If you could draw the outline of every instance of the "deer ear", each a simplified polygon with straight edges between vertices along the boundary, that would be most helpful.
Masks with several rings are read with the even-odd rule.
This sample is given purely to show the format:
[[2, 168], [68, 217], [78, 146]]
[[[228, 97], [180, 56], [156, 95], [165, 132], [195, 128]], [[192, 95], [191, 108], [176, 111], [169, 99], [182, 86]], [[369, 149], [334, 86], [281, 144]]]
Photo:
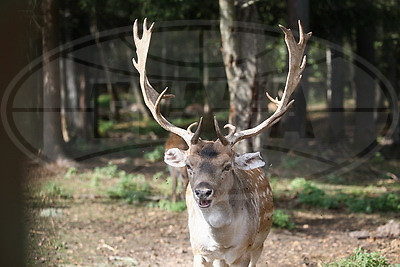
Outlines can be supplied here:
[[254, 152], [256, 153], [246, 153], [235, 157], [235, 165], [238, 169], [245, 170], [250, 170], [263, 167], [266, 163], [263, 161], [259, 152]]
[[186, 164], [186, 153], [183, 151], [177, 148], [172, 148], [168, 150], [167, 150], [164, 155], [164, 162], [173, 167], [184, 167]]

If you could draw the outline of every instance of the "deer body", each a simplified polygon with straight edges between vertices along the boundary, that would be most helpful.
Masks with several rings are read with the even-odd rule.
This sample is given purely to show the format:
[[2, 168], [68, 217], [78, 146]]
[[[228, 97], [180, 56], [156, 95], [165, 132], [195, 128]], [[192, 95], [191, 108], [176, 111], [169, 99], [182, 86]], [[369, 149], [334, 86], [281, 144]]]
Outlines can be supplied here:
[[190, 238], [196, 266], [206, 266], [216, 261], [231, 265], [248, 266], [251, 261], [254, 266], [263, 248], [263, 243], [269, 232], [272, 222], [273, 203], [272, 196], [272, 191], [261, 167], [265, 164], [258, 153], [247, 153], [243, 155], [237, 155], [234, 150], [224, 145], [219, 141], [200, 141], [196, 144], [191, 146], [188, 151], [173, 149], [166, 152], [165, 163], [175, 166], [187, 165], [189, 179], [189, 185], [186, 192], [186, 201], [188, 209]]
[[[271, 188], [261, 168], [257, 168], [250, 170], [242, 170], [236, 167], [234, 161], [229, 174], [214, 178], [213, 173], [199, 174], [214, 180], [221, 180], [229, 186], [220, 191], [227, 189], [227, 192], [221, 192], [215, 191], [212, 205], [207, 209], [202, 208], [197, 204], [196, 196], [193, 192], [195, 185], [200, 182], [194, 181], [195, 177], [190, 176], [191, 181], [190, 185], [187, 189], [186, 198], [189, 216], [189, 223], [190, 239], [195, 260], [195, 265], [200, 266], [206, 266], [216, 261], [231, 265], [248, 266], [250, 262], [254, 265], [257, 261], [263, 248], [263, 243], [269, 232], [272, 222], [273, 205]], [[203, 165], [212, 164], [205, 159], [201, 159]], [[214, 165], [204, 172], [212, 171], [212, 167], [219, 167]], [[214, 146], [223, 146], [219, 143], [214, 143]], [[204, 182], [205, 178], [199, 178]], [[217, 184], [218, 188], [222, 187]]]
[[[311, 37], [311, 33], [304, 34], [299, 21], [299, 43], [296, 42], [290, 30], [280, 26], [285, 35], [285, 40], [289, 53], [289, 69], [284, 91], [281, 100], [267, 96], [277, 107], [276, 111], [267, 119], [255, 127], [237, 132], [235, 126], [230, 124], [224, 125], [231, 130], [227, 136], [222, 134], [217, 121], [214, 116], [214, 125], [218, 139], [214, 141], [208, 141], [200, 139], [200, 133], [203, 120], [192, 124], [185, 130], [170, 123], [160, 112], [160, 103], [162, 99], [170, 98], [174, 96], [166, 94], [167, 88], [159, 93], [152, 87], [147, 77], [145, 68], [152, 30], [154, 25], [153, 23], [148, 30], [145, 19], [143, 26], [143, 36], [139, 38], [136, 20], [133, 27], [134, 39], [137, 50], [137, 61], [133, 59], [133, 64], [140, 73], [140, 82], [144, 99], [154, 118], [164, 129], [179, 136], [186, 142], [188, 149], [184, 151], [176, 146], [165, 151], [164, 160], [169, 166], [176, 168], [186, 168], [189, 180], [189, 185], [186, 192], [186, 203], [188, 208], [190, 239], [194, 257], [194, 266], [255, 266], [263, 248], [263, 243], [271, 229], [273, 206], [271, 189], [262, 169], [265, 164], [258, 152], [254, 153], [237, 154], [234, 149], [234, 145], [241, 140], [254, 136], [278, 122], [283, 115], [293, 103], [289, 98], [299, 84], [306, 62], [307, 57], [303, 56], [307, 40]], [[190, 130], [197, 125], [196, 132]]]

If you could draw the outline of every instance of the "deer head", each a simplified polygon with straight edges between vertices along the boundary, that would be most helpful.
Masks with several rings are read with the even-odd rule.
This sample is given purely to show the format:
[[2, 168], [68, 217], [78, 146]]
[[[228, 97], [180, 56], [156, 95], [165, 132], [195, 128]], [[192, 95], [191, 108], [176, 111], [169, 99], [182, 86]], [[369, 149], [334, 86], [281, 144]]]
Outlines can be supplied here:
[[[155, 119], [165, 130], [174, 133], [183, 138], [188, 145], [189, 149], [184, 151], [174, 147], [165, 152], [164, 162], [174, 167], [186, 167], [188, 171], [190, 184], [194, 196], [200, 208], [207, 208], [220, 201], [226, 199], [235, 181], [234, 176], [244, 172], [263, 167], [265, 164], [261, 157], [259, 152], [239, 155], [234, 151], [234, 145], [241, 140], [255, 136], [265, 129], [277, 123], [295, 100], [289, 101], [290, 97], [300, 82], [306, 62], [306, 56], [303, 56], [307, 41], [311, 37], [311, 33], [304, 34], [302, 26], [299, 20], [299, 42], [296, 42], [291, 30], [279, 25], [285, 36], [285, 42], [287, 46], [289, 55], [289, 69], [284, 91], [281, 99], [273, 99], [267, 92], [266, 96], [278, 107], [274, 113], [267, 119], [257, 126], [253, 128], [237, 132], [234, 125], [228, 124], [223, 127], [230, 130], [228, 135], [223, 135], [215, 118], [214, 123], [218, 139], [214, 141], [207, 141], [200, 138], [202, 118], [185, 129], [177, 127], [164, 118], [160, 112], [160, 103], [162, 99], [170, 98], [175, 96], [166, 93], [168, 88], [159, 93], [152, 87], [147, 77], [145, 68], [150, 41], [154, 23], [148, 29], [146, 18], [143, 24], [143, 31], [142, 38], [139, 38], [137, 20], [133, 24], [133, 38], [136, 46], [137, 60], [132, 59], [133, 64], [140, 74], [140, 83], [145, 102]], [[197, 129], [194, 133], [191, 129], [197, 125]]]

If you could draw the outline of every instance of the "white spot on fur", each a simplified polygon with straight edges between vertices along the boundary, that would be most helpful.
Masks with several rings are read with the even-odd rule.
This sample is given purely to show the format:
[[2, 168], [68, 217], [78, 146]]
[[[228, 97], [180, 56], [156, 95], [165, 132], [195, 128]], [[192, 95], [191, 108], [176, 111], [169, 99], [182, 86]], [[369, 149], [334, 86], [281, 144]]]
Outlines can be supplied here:
[[256, 153], [246, 153], [235, 157], [235, 163], [237, 167], [238, 168], [242, 170], [252, 170], [254, 169], [263, 167], [266, 163], [263, 161], [259, 152], [254, 152]]

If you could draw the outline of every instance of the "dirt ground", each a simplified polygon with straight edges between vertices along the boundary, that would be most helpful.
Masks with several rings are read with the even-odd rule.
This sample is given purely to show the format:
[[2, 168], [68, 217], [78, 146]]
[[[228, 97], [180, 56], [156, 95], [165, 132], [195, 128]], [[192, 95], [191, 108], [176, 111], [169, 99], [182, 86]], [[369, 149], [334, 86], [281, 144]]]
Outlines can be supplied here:
[[[126, 204], [120, 201], [114, 201], [101, 197], [84, 194], [77, 189], [72, 199], [61, 200], [45, 205], [29, 204], [28, 260], [29, 266], [192, 266], [192, 253], [190, 247], [186, 212], [174, 212], [138, 205]], [[331, 262], [350, 255], [359, 246], [371, 251], [378, 251], [392, 263], [400, 263], [400, 239], [380, 238], [357, 239], [349, 234], [357, 230], [375, 231], [377, 227], [384, 224], [393, 217], [400, 218], [399, 214], [373, 215], [334, 212], [315, 209], [309, 210], [296, 209], [290, 212], [297, 227], [291, 231], [273, 228], [265, 243], [265, 248], [258, 263], [259, 266], [320, 266], [324, 263]]]

